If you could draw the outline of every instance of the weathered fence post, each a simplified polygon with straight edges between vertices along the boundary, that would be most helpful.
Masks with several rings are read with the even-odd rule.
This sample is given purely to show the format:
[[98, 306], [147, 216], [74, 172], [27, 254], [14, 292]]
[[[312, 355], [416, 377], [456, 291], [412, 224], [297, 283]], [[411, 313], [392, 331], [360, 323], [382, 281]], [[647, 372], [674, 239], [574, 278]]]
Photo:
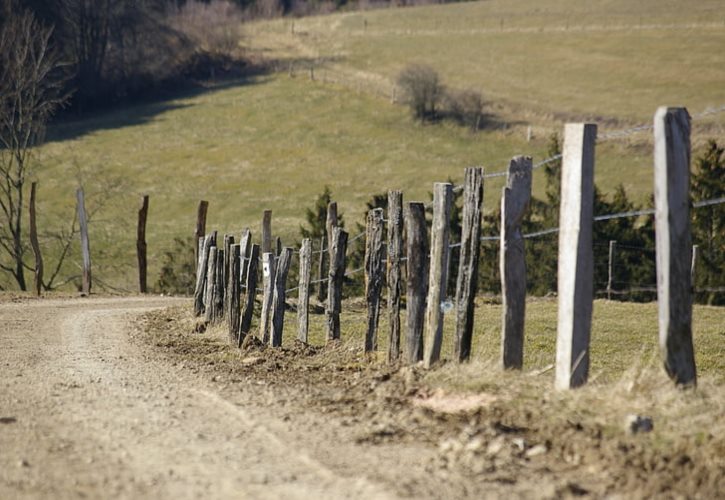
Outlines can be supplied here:
[[[198, 206], [197, 213], [196, 229], [195, 232], [194, 243], [198, 246], [194, 248], [198, 248], [199, 242], [206, 234], [206, 222], [208, 207], [208, 201], [201, 200]], [[197, 253], [195, 256], [197, 263], [200, 257], [201, 256]]]
[[503, 306], [502, 310], [501, 355], [503, 369], [521, 369], [523, 364], [523, 354], [526, 296], [526, 270], [524, 240], [521, 231], [521, 222], [528, 208], [531, 196], [532, 176], [532, 157], [516, 156], [511, 161], [508, 168], [506, 185], [503, 189], [501, 207], [500, 268]]
[[597, 130], [596, 124], [567, 124], [565, 128], [561, 180], [561, 192], [559, 232], [558, 279], [558, 318], [555, 385], [557, 389], [568, 389], [582, 385], [587, 382], [589, 366], [589, 350], [593, 297], [593, 258], [592, 235], [594, 189], [593, 184], [596, 134]]
[[696, 385], [697, 378], [691, 327], [692, 311], [691, 256], [692, 251], [689, 210], [689, 180], [691, 149], [690, 140], [690, 116], [685, 108], [675, 108], [659, 107], [654, 118], [654, 150], [655, 176], [654, 183], [655, 205], [655, 220], [659, 325], [659, 342], [666, 372], [679, 385]]
[[216, 246], [212, 246], [209, 251], [206, 275], [206, 290], [207, 288], [205, 306], [205, 321], [210, 324], [215, 318], [215, 293], [215, 283], [217, 263], [217, 254], [218, 250]]
[[262, 246], [261, 250], [263, 255], [266, 253], [272, 252], [272, 231], [271, 227], [272, 219], [272, 210], [264, 210], [263, 213], [262, 226], [261, 230], [262, 234]]
[[230, 253], [228, 261], [229, 265], [226, 297], [228, 298], [227, 307], [229, 340], [232, 345], [237, 345], [238, 341], [241, 311], [240, 308], [240, 283], [238, 278], [240, 271], [240, 244], [232, 244], [230, 248]]
[[332, 243], [331, 245], [334, 229], [338, 227], [338, 221], [337, 202], [330, 202], [327, 207], [326, 224], [326, 232], [328, 247], [328, 262], [332, 263], [331, 262], [333, 253]]
[[223, 280], [222, 284], [224, 292], [223, 297], [224, 297], [222, 313], [222, 317], [226, 317], [230, 308], [230, 302], [231, 298], [228, 292], [230, 291], [229, 282], [233, 280], [240, 282], [237, 276], [232, 277], [231, 273], [231, 269], [232, 247], [235, 242], [234, 236], [230, 235], [224, 235], [224, 259]]
[[365, 341], [365, 352], [377, 351], [377, 331], [379, 319], [379, 313], [383, 282], [383, 209], [377, 208], [368, 212], [366, 223], [364, 268], [365, 268], [365, 289], [367, 308], [367, 327]]
[[608, 266], [608, 270], [607, 293], [607, 300], [611, 300], [613, 290], [614, 280], [614, 262], [616, 250], [616, 240], [610, 240], [609, 243]]
[[31, 182], [31, 191], [29, 205], [29, 221], [30, 239], [35, 259], [34, 280], [34, 290], [37, 296], [40, 296], [41, 292], [43, 276], [43, 261], [37, 232], [36, 209], [36, 196], [37, 182]]
[[248, 259], [251, 251], [252, 235], [249, 228], [245, 228], [242, 232], [240, 240], [240, 257], [239, 255], [240, 263], [239, 274], [238, 279], [241, 287], [245, 287], [248, 265]]
[[265, 344], [269, 342], [270, 322], [270, 313], [272, 304], [274, 281], [276, 270], [275, 254], [271, 252], [267, 252], [262, 255], [263, 296], [260, 318], [260, 326], [259, 333], [260, 337]]
[[[208, 258], [205, 263], [204, 276], [205, 283], [203, 293], [203, 303], [205, 308], [209, 306], [210, 302], [210, 298], [209, 293], [211, 290], [208, 285], [208, 271], [209, 263]], [[211, 242], [210, 246], [217, 247], [217, 231], [213, 231], [211, 234]]]
[[279, 348], [282, 344], [286, 296], [285, 287], [293, 253], [293, 248], [285, 247], [281, 251], [277, 265], [274, 281], [274, 290], [271, 315], [271, 325], [270, 346]]
[[217, 251], [217, 259], [215, 276], [213, 285], [213, 320], [215, 323], [223, 318], [224, 310], [224, 300], [225, 292], [224, 277], [225, 273], [224, 269], [225, 255], [224, 249], [220, 248]]
[[340, 318], [342, 298], [342, 287], [346, 264], [345, 256], [347, 247], [348, 233], [338, 227], [335, 227], [330, 241], [331, 257], [329, 269], [328, 298], [326, 312], [325, 310], [326, 321], [327, 341], [336, 340], [340, 339]]
[[258, 264], [260, 248], [259, 245], [253, 244], [248, 255], [246, 282], [246, 291], [244, 299], [244, 305], [239, 329], [238, 346], [241, 347], [246, 336], [250, 332], [256, 293]]
[[406, 273], [407, 277], [406, 296], [406, 337], [404, 353], [404, 361], [410, 365], [423, 359], [423, 336], [425, 316], [425, 303], [428, 290], [429, 260], [429, 247], [425, 215], [425, 207], [423, 203], [412, 202], [407, 205], [405, 213], [405, 229], [407, 237], [406, 248], [407, 259]]
[[461, 237], [460, 255], [456, 291], [456, 302], [457, 308], [454, 347], [454, 356], [459, 362], [469, 359], [471, 351], [474, 315], [474, 302], [477, 290], [478, 264], [480, 249], [481, 217], [481, 207], [483, 199], [483, 169], [479, 167], [465, 168], [463, 212], [463, 221]]
[[[142, 205], [138, 213], [137, 240], [137, 255], [139, 275], [139, 291], [143, 294], [147, 293], [147, 257], [146, 226], [149, 203], [149, 195], [143, 195]], [[197, 248], [198, 246], [198, 239], [197, 241]]]
[[326, 242], [327, 240], [324, 234], [320, 239], [320, 248], [319, 252], [320, 256], [318, 261], [317, 276], [317, 300], [320, 302], [324, 301], [326, 288], [325, 287], [325, 267], [326, 255], [328, 255], [328, 249], [325, 248]]
[[83, 295], [90, 295], [92, 285], [91, 266], [91, 260], [89, 239], [87, 215], [86, 213], [83, 188], [78, 188], [76, 193], [77, 197], [77, 207], [80, 230], [82, 260], [83, 264], [82, 291]]
[[309, 298], [311, 275], [311, 238], [303, 238], [299, 254], [300, 263], [297, 313], [298, 311], [298, 340], [308, 343], [309, 318]]
[[204, 312], [205, 306], [204, 298], [205, 290], [207, 267], [208, 259], [213, 237], [212, 235], [206, 235], [203, 240], [203, 244], [198, 262], [194, 300], [194, 315], [198, 317]]
[[697, 292], [697, 266], [699, 245], [692, 245], [692, 252], [691, 269], [690, 273], [691, 277], [691, 283], [693, 295]]
[[452, 200], [452, 185], [448, 183], [435, 183], [434, 187], [433, 216], [431, 234], [430, 267], [424, 333], [424, 362], [426, 369], [439, 360], [442, 341], [443, 327], [443, 304], [446, 299], [446, 292], [448, 272], [449, 244], [449, 222]]
[[388, 220], [387, 241], [387, 277], [388, 299], [388, 309], [390, 328], [388, 355], [389, 362], [395, 362], [400, 356], [400, 340], [401, 334], [400, 315], [401, 283], [401, 258], [403, 243], [403, 224], [402, 201], [402, 192], [390, 190], [388, 194], [388, 203], [387, 216]]
[[278, 257], [281, 255], [283, 247], [282, 244], [281, 237], [276, 237], [275, 242], [275, 256]]

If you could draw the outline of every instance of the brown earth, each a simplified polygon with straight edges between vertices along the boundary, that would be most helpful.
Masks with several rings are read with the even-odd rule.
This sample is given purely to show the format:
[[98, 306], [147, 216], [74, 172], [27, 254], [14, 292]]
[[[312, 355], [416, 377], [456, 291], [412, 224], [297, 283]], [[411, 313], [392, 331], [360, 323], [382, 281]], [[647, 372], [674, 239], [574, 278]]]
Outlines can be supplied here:
[[[320, 347], [294, 343], [273, 351], [251, 340], [241, 351], [228, 345], [221, 325], [199, 334], [187, 300], [152, 298], [29, 300], [0, 303], [0, 498], [311, 498], [515, 498], [610, 497], [717, 498], [725, 489], [725, 440], [705, 431], [678, 438], [656, 432], [631, 434], [621, 424], [592, 417], [600, 411], [586, 407], [587, 400], [541, 391], [544, 376], [496, 376], [481, 390], [457, 390], [446, 366], [430, 371], [388, 365], [365, 356], [353, 342]], [[681, 397], [704, 399], [696, 393]]]

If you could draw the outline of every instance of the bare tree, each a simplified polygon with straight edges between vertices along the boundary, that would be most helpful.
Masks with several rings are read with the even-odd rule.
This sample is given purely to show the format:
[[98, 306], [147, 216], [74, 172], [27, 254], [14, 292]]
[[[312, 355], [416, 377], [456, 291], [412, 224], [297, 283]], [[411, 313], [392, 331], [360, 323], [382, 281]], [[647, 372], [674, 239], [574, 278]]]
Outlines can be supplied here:
[[26, 289], [24, 257], [26, 250], [23, 240], [22, 217], [24, 206], [24, 190], [35, 149], [43, 140], [46, 124], [53, 113], [68, 97], [62, 90], [67, 79], [61, 70], [62, 64], [57, 53], [49, 45], [52, 29], [40, 25], [30, 12], [10, 8], [9, 14], [0, 27], [0, 249], [3, 254], [0, 258], [0, 269], [11, 274], [22, 291]]

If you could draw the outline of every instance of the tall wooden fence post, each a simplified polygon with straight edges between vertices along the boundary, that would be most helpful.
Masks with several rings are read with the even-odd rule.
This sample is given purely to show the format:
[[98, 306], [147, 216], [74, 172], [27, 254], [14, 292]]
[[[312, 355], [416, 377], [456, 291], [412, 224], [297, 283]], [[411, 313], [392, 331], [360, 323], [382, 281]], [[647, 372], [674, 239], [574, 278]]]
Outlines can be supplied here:
[[406, 247], [407, 260], [406, 273], [407, 277], [406, 292], [406, 334], [404, 354], [404, 361], [410, 365], [423, 359], [423, 336], [425, 316], [425, 306], [428, 289], [429, 263], [429, 247], [425, 214], [425, 207], [423, 203], [412, 202], [407, 205], [405, 213], [405, 231], [407, 236]]
[[528, 208], [531, 196], [532, 176], [532, 157], [517, 156], [512, 159], [508, 168], [506, 185], [503, 189], [501, 205], [500, 271], [503, 302], [501, 340], [501, 360], [504, 369], [521, 369], [523, 364], [523, 354], [526, 296], [526, 270], [524, 240], [521, 231], [521, 222]]
[[204, 312], [205, 306], [204, 298], [206, 281], [207, 265], [213, 237], [212, 235], [206, 235], [203, 240], [203, 244], [198, 262], [196, 279], [196, 283], [194, 295], [194, 315], [198, 317]]
[[452, 200], [452, 185], [448, 183], [436, 183], [434, 187], [433, 216], [431, 231], [431, 252], [428, 291], [424, 332], [424, 362], [426, 369], [439, 360], [441, 348], [443, 331], [443, 304], [446, 299], [446, 293], [448, 273], [449, 247], [449, 223]]
[[608, 266], [607, 296], [607, 300], [611, 300], [614, 286], [614, 264], [616, 249], [616, 240], [610, 240], [609, 243]]
[[[208, 201], [201, 200], [198, 205], [197, 214], [196, 227], [194, 241], [195, 245], [198, 245], [194, 248], [199, 248], [199, 240], [205, 237], [206, 233], [206, 223], [208, 208]], [[200, 255], [196, 254], [196, 261], [198, 262]]]
[[270, 313], [272, 304], [274, 281], [276, 270], [276, 264], [274, 252], [265, 252], [262, 257], [263, 295], [259, 327], [259, 336], [265, 344], [269, 342], [270, 324]]
[[381, 296], [383, 283], [383, 210], [378, 208], [370, 211], [367, 216], [366, 225], [364, 266], [365, 270], [365, 289], [367, 308], [367, 327], [365, 341], [365, 352], [377, 351], [377, 334]]
[[238, 341], [241, 311], [240, 308], [240, 283], [238, 278], [240, 271], [240, 244], [232, 244], [230, 248], [228, 263], [229, 265], [226, 297], [228, 297], [227, 310], [229, 340], [232, 345], [237, 345]]
[[335, 227], [330, 242], [330, 246], [332, 253], [329, 269], [328, 298], [325, 314], [326, 318], [326, 323], [327, 341], [340, 340], [340, 318], [342, 298], [342, 287], [346, 264], [345, 256], [347, 247], [348, 233], [338, 227]]
[[78, 188], [77, 193], [77, 206], [80, 231], [82, 259], [83, 264], [82, 293], [88, 296], [91, 292], [92, 283], [91, 268], [91, 261], [89, 237], [87, 216], [85, 207], [84, 194], [83, 188]]
[[481, 209], [483, 198], [483, 169], [479, 167], [465, 168], [463, 212], [463, 220], [459, 264], [456, 291], [456, 302], [457, 306], [454, 351], [455, 358], [460, 362], [469, 359], [471, 352], [474, 316], [474, 302], [477, 290], [478, 266], [480, 247], [481, 219]]
[[241, 287], [245, 287], [248, 265], [248, 259], [251, 251], [252, 235], [249, 228], [244, 228], [242, 232], [240, 240], [240, 253], [239, 257], [240, 261], [239, 275], [237, 278], [239, 281]]
[[685, 108], [675, 108], [659, 107], [654, 118], [654, 133], [655, 147], [654, 152], [655, 174], [654, 184], [655, 202], [655, 217], [659, 326], [659, 344], [666, 372], [677, 385], [696, 385], [697, 378], [691, 326], [692, 314], [691, 251], [692, 253], [689, 208], [689, 181], [691, 150], [690, 137], [690, 116]]
[[589, 350], [593, 297], [593, 257], [592, 234], [594, 189], [593, 181], [594, 173], [595, 147], [597, 128], [595, 124], [567, 124], [565, 128], [561, 180], [561, 192], [559, 232], [558, 279], [558, 318], [555, 385], [557, 389], [568, 389], [582, 385], [587, 382], [589, 366]]
[[246, 291], [244, 299], [244, 305], [239, 329], [238, 346], [241, 347], [244, 340], [249, 333], [251, 329], [255, 300], [257, 281], [257, 276], [260, 245], [252, 244], [247, 260], [247, 271], [245, 287]]
[[217, 256], [218, 250], [216, 246], [212, 246], [209, 251], [207, 270], [206, 287], [207, 291], [205, 295], [206, 296], [205, 307], [205, 322], [209, 323], [213, 322], [215, 318], [214, 313], [215, 315], [215, 281], [217, 270], [217, 263], [218, 261]]
[[272, 230], [271, 226], [272, 222], [272, 210], [264, 210], [263, 213], [262, 226], [261, 230], [262, 236], [262, 246], [261, 250], [263, 255], [273, 251], [272, 246]]
[[326, 257], [328, 254], [328, 249], [326, 249], [327, 239], [324, 234], [320, 239], [320, 248], [319, 252], [320, 256], [318, 261], [317, 276], [317, 300], [322, 303], [325, 299], [325, 293], [326, 289], [325, 284], [325, 269]]
[[31, 187], [31, 191], [29, 205], [29, 219], [30, 239], [35, 259], [34, 280], [34, 290], [37, 296], [40, 296], [41, 292], [43, 276], [43, 261], [37, 232], [36, 209], [36, 196], [37, 182], [32, 182]]
[[311, 256], [311, 238], [303, 238], [299, 254], [300, 264], [297, 313], [298, 311], [298, 340], [308, 343], [309, 318], [309, 299], [312, 261]]
[[[146, 225], [148, 213], [149, 201], [149, 195], [143, 195], [142, 205], [138, 213], [137, 240], [137, 253], [139, 277], [139, 291], [143, 294], [147, 293], [147, 254], [146, 231]], [[198, 247], [198, 239], [197, 241], [197, 249]]]
[[270, 346], [279, 348], [282, 344], [286, 298], [286, 293], [285, 289], [293, 252], [292, 248], [286, 247], [281, 251], [277, 265], [274, 281], [274, 290], [271, 315], [271, 325]]
[[401, 335], [400, 314], [400, 304], [402, 284], [401, 279], [401, 259], [403, 240], [402, 192], [390, 190], [388, 194], [388, 203], [387, 216], [388, 220], [387, 241], [387, 277], [388, 299], [388, 309], [390, 328], [388, 355], [388, 362], [395, 362], [400, 356], [400, 339]]
[[213, 285], [213, 299], [214, 303], [213, 308], [213, 319], [215, 323], [223, 319], [224, 311], [224, 300], [225, 292], [224, 277], [225, 273], [224, 269], [225, 257], [225, 251], [222, 247], [217, 250], [217, 259], [215, 276]]
[[[223, 279], [222, 284], [224, 292], [223, 297], [224, 298], [222, 312], [222, 317], [226, 317], [230, 307], [229, 301], [230, 303], [231, 298], [228, 292], [230, 292], [229, 283], [232, 279], [231, 270], [232, 246], [236, 242], [233, 235], [224, 235], [224, 260]], [[238, 275], [233, 278], [239, 283]]]

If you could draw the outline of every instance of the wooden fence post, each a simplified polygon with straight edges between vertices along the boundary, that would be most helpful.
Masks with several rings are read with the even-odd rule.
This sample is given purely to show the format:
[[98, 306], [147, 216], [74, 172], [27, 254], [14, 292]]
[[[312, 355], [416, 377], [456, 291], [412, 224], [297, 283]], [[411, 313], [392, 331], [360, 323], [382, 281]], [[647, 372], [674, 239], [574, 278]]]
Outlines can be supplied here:
[[365, 341], [365, 352], [377, 351], [377, 333], [383, 282], [383, 210], [379, 207], [368, 212], [366, 223], [364, 268], [365, 268], [365, 289], [367, 308], [367, 327]]
[[[138, 213], [137, 240], [137, 254], [139, 277], [139, 291], [143, 294], [147, 293], [147, 257], [146, 226], [149, 203], [149, 195], [143, 195], [142, 205]], [[197, 241], [197, 248], [198, 246], [198, 239]]]
[[210, 323], [214, 320], [215, 308], [214, 309], [215, 300], [214, 293], [217, 262], [217, 254], [218, 250], [216, 246], [212, 246], [209, 251], [206, 275], [206, 290], [207, 288], [205, 306], [205, 322]]
[[238, 279], [241, 287], [245, 287], [248, 265], [248, 259], [251, 251], [252, 235], [249, 228], [245, 228], [242, 232], [240, 240], [240, 266]]
[[320, 248], [319, 252], [320, 256], [318, 261], [317, 278], [317, 299], [319, 302], [323, 302], [325, 298], [325, 292], [326, 290], [324, 278], [325, 276], [325, 267], [326, 255], [328, 255], [328, 250], [325, 248], [327, 239], [324, 234], [320, 239]]
[[691, 269], [690, 273], [691, 277], [691, 283], [693, 295], [694, 300], [694, 295], [697, 291], [697, 265], [699, 249], [699, 245], [692, 245], [692, 252]]
[[655, 147], [654, 152], [655, 174], [654, 184], [655, 202], [655, 221], [659, 325], [659, 344], [666, 372], [677, 385], [696, 385], [697, 378], [691, 327], [692, 311], [691, 254], [692, 250], [689, 209], [689, 179], [691, 154], [690, 133], [690, 116], [685, 108], [675, 108], [659, 107], [654, 118], [654, 133]]
[[463, 212], [463, 221], [461, 237], [460, 255], [456, 291], [456, 303], [457, 307], [454, 349], [454, 356], [459, 362], [469, 359], [471, 350], [474, 314], [474, 302], [477, 290], [478, 264], [480, 249], [481, 217], [481, 207], [483, 199], [483, 169], [479, 167], [465, 168]]
[[526, 270], [524, 241], [521, 231], [521, 222], [530, 204], [532, 180], [532, 157], [516, 156], [511, 161], [508, 168], [506, 185], [503, 189], [501, 207], [500, 268], [503, 305], [502, 314], [501, 347], [501, 360], [504, 369], [521, 369], [523, 364], [523, 354], [526, 296]]
[[426, 369], [439, 360], [442, 341], [443, 327], [443, 304], [446, 298], [446, 292], [448, 272], [449, 244], [449, 223], [452, 200], [452, 185], [448, 183], [434, 183], [433, 218], [431, 232], [431, 240], [429, 280], [424, 332], [424, 362]]
[[607, 295], [607, 300], [611, 300], [614, 282], [614, 262], [616, 250], [616, 240], [610, 240], [609, 243], [608, 268]]
[[282, 244], [281, 237], [276, 237], [275, 240], [275, 256], [278, 257], [281, 255], [283, 247]]
[[262, 254], [272, 252], [272, 231], [271, 227], [272, 219], [272, 210], [264, 210], [263, 212], [262, 229], [262, 249], [261, 247]]
[[258, 262], [260, 249], [260, 245], [252, 244], [247, 263], [247, 271], [245, 287], [246, 291], [244, 299], [244, 305], [240, 325], [238, 341], [238, 346], [241, 347], [245, 338], [250, 332], [253, 315], [255, 300], [257, 281]]
[[276, 270], [275, 254], [271, 252], [265, 252], [262, 257], [263, 291], [262, 305], [260, 317], [260, 324], [259, 335], [264, 343], [269, 343], [270, 323], [270, 313], [272, 304], [274, 281]]
[[230, 248], [230, 255], [228, 261], [229, 265], [227, 287], [226, 297], [228, 297], [227, 307], [229, 340], [232, 345], [237, 345], [238, 341], [240, 321], [240, 283], [238, 278], [240, 271], [240, 244], [232, 244]]
[[407, 205], [405, 213], [405, 231], [407, 236], [406, 247], [407, 260], [406, 273], [407, 277], [406, 296], [406, 337], [404, 353], [404, 361], [410, 365], [423, 359], [423, 338], [426, 298], [428, 291], [429, 259], [429, 247], [425, 214], [425, 207], [423, 203], [412, 202]]
[[43, 276], [43, 261], [37, 232], [36, 209], [36, 196], [37, 182], [32, 182], [29, 205], [29, 220], [30, 239], [35, 259], [34, 280], [34, 290], [37, 296], [40, 296], [41, 292]]
[[311, 238], [303, 238], [299, 254], [300, 263], [298, 297], [297, 311], [298, 313], [298, 340], [308, 343], [309, 317], [309, 298], [311, 275]]
[[206, 235], [203, 240], [203, 245], [198, 262], [194, 300], [194, 315], [198, 317], [204, 312], [205, 306], [204, 298], [205, 290], [207, 266], [211, 245], [212, 247], [212, 235]]
[[387, 237], [387, 276], [388, 298], [388, 309], [390, 328], [388, 355], [388, 362], [395, 362], [400, 356], [400, 342], [401, 332], [400, 317], [401, 281], [401, 258], [403, 243], [403, 224], [402, 201], [402, 192], [390, 190], [388, 194], [388, 203], [387, 216], [388, 220]]
[[329, 269], [328, 298], [326, 312], [325, 310], [326, 321], [327, 341], [336, 340], [340, 340], [340, 319], [342, 296], [342, 287], [346, 264], [345, 256], [347, 247], [348, 233], [338, 227], [335, 227], [330, 242], [330, 247], [332, 254]]
[[[198, 245], [199, 240], [205, 237], [206, 233], [206, 223], [208, 208], [208, 201], [201, 200], [198, 206], [197, 213], [196, 229], [195, 232], [194, 242]], [[198, 263], [198, 261], [200, 256], [197, 253], [195, 256]]]
[[213, 286], [213, 320], [215, 323], [222, 319], [223, 319], [224, 311], [225, 289], [224, 280], [225, 270], [224, 272], [225, 252], [223, 248], [218, 248], [217, 253], [217, 260]]
[[[210, 300], [209, 293], [211, 290], [208, 285], [208, 268], [210, 264], [207, 257], [207, 259], [205, 262], [204, 277], [205, 283], [203, 293], [203, 303], [205, 308], [208, 307], [211, 302]], [[211, 241], [210, 246], [217, 247], [217, 231], [213, 231], [211, 234]]]
[[83, 265], [82, 290], [83, 295], [89, 295], [91, 292], [92, 283], [90, 245], [89, 241], [88, 224], [84, 198], [84, 192], [83, 188], [78, 188], [76, 193], [77, 197], [77, 207], [80, 231], [82, 259]]
[[232, 278], [231, 270], [232, 247], [235, 243], [235, 238], [231, 235], [224, 235], [224, 261], [223, 280], [222, 284], [224, 292], [224, 299], [223, 303], [222, 316], [226, 317], [230, 308], [230, 302], [231, 298], [228, 292], [230, 291], [229, 284], [233, 279], [239, 283], [238, 275]]
[[281, 251], [277, 265], [274, 281], [274, 290], [271, 314], [271, 325], [270, 346], [279, 348], [282, 344], [286, 298], [286, 294], [285, 287], [293, 253], [293, 248], [285, 247]]
[[593, 184], [596, 134], [598, 129], [595, 124], [565, 124], [561, 180], [561, 192], [559, 232], [558, 279], [558, 318], [555, 385], [557, 389], [568, 389], [582, 385], [587, 382], [589, 366], [589, 350], [593, 297], [593, 257], [592, 234], [594, 190]]

